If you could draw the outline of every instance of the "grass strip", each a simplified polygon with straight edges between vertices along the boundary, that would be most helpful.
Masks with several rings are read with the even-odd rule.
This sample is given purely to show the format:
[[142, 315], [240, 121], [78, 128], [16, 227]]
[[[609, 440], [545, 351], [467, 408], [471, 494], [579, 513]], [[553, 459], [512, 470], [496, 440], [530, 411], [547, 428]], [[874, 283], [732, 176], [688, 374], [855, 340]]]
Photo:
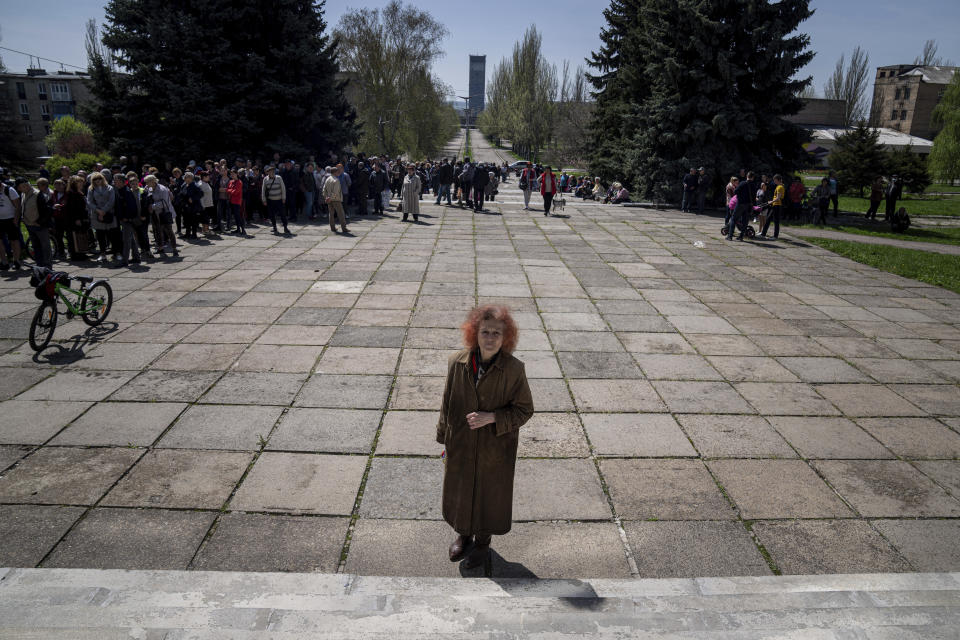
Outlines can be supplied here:
[[944, 288], [960, 294], [960, 260], [954, 255], [947, 255], [912, 249], [906, 249], [885, 245], [875, 245], [843, 240], [800, 236], [805, 241], [860, 263], [894, 274]]
[[920, 228], [912, 227], [902, 233], [896, 233], [889, 231], [889, 225], [877, 225], [878, 229], [873, 229], [868, 226], [844, 225], [834, 225], [820, 226], [808, 224], [798, 225], [783, 224], [792, 229], [821, 229], [853, 234], [909, 241], [925, 242], [949, 245], [960, 245], [960, 227], [928, 228]]

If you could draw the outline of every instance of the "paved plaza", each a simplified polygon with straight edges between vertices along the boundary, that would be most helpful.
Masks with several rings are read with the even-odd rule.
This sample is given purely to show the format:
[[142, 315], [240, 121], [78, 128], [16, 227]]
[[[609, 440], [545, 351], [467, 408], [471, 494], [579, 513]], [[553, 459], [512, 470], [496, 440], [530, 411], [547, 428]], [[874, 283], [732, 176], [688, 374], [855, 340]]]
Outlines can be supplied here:
[[352, 220], [352, 236], [332, 235], [324, 222], [291, 225], [292, 237], [274, 237], [268, 227], [249, 228], [253, 236], [186, 245], [179, 261], [158, 261], [138, 270], [78, 269], [109, 278], [117, 296], [107, 324], [97, 329], [61, 317], [55, 344], [36, 357], [24, 342], [36, 302], [25, 273], [0, 278], [0, 566], [336, 572], [392, 576], [458, 576], [462, 570], [445, 557], [453, 534], [440, 515], [442, 464], [434, 434], [447, 357], [461, 343], [458, 328], [468, 308], [485, 301], [509, 304], [522, 330], [517, 356], [525, 362], [537, 413], [522, 430], [511, 534], [494, 538], [492, 576], [556, 578], [670, 577], [960, 570], [960, 295], [866, 267], [789, 237], [776, 243], [724, 242], [715, 218], [569, 201], [556, 218], [524, 210], [514, 178], [484, 214], [435, 205], [425, 196], [420, 224], [400, 223], [398, 213]]

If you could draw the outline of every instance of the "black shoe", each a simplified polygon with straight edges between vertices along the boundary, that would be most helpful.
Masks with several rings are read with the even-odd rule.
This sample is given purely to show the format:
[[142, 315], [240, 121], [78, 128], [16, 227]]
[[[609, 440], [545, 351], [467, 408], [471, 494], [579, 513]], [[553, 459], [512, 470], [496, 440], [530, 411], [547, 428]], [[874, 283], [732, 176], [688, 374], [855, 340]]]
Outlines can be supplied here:
[[12, 264], [14, 270], [20, 270], [21, 268], [21, 264], [18, 260], [14, 260]]
[[285, 235], [289, 235], [290, 233], [289, 229], [285, 226], [283, 231]]
[[480, 539], [480, 535], [474, 541], [474, 545], [467, 555], [466, 559], [463, 564], [463, 569], [472, 569], [483, 566], [489, 562], [491, 554], [490, 549], [490, 539], [488, 536], [484, 544]]

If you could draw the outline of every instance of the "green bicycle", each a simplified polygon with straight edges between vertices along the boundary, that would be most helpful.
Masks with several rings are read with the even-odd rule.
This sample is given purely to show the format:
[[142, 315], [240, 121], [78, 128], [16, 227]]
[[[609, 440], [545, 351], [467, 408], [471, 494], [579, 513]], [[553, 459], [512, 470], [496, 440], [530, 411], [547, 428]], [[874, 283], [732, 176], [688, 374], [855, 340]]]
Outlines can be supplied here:
[[[78, 315], [90, 326], [98, 326], [106, 319], [112, 306], [113, 292], [106, 280], [85, 276], [71, 276], [64, 272], [53, 271], [44, 267], [32, 267], [33, 273], [30, 282], [35, 288], [35, 295], [42, 301], [33, 318], [29, 332], [29, 342], [32, 349], [38, 352], [46, 348], [53, 336], [58, 316], [57, 302], [61, 300], [67, 309], [65, 313], [69, 320]], [[80, 282], [79, 290], [69, 288], [71, 278]]]

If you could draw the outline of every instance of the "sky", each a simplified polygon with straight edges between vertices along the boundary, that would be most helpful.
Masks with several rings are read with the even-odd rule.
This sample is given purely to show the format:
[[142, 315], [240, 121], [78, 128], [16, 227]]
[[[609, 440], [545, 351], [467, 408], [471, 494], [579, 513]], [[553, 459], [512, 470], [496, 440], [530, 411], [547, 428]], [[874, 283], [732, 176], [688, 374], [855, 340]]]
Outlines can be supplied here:
[[[452, 0], [421, 0], [412, 4], [429, 12], [450, 31], [442, 45], [447, 54], [436, 63], [433, 71], [459, 95], [467, 95], [469, 54], [487, 55], [487, 80], [494, 65], [511, 52], [513, 45], [533, 23], [543, 35], [543, 55], [560, 70], [565, 59], [574, 69], [599, 46], [599, 33], [604, 24], [602, 13], [609, 0], [551, 0], [546, 4], [538, 2], [520, 3], [513, 0], [485, 0], [475, 3]], [[912, 0], [904, 3], [885, 0], [810, 0], [815, 15], [801, 25], [800, 31], [809, 35], [815, 58], [800, 74], [813, 76], [813, 85], [819, 96], [841, 53], [848, 56], [858, 44], [869, 53], [870, 67], [912, 63], [928, 38], [938, 41], [939, 55], [960, 65], [960, 0]], [[36, 14], [31, 11], [7, 11], [0, 27], [0, 46], [80, 66], [86, 65], [83, 42], [86, 19], [91, 18], [104, 22], [104, 0], [48, 0], [44, 5], [44, 24], [39, 30]], [[326, 17], [331, 29], [349, 9], [384, 7], [388, 0], [327, 0]], [[28, 65], [28, 57], [0, 49], [0, 55], [9, 70], [22, 72]], [[58, 64], [43, 61], [45, 70], [58, 70]], [[14, 0], [0, 0], [1, 7]]]

